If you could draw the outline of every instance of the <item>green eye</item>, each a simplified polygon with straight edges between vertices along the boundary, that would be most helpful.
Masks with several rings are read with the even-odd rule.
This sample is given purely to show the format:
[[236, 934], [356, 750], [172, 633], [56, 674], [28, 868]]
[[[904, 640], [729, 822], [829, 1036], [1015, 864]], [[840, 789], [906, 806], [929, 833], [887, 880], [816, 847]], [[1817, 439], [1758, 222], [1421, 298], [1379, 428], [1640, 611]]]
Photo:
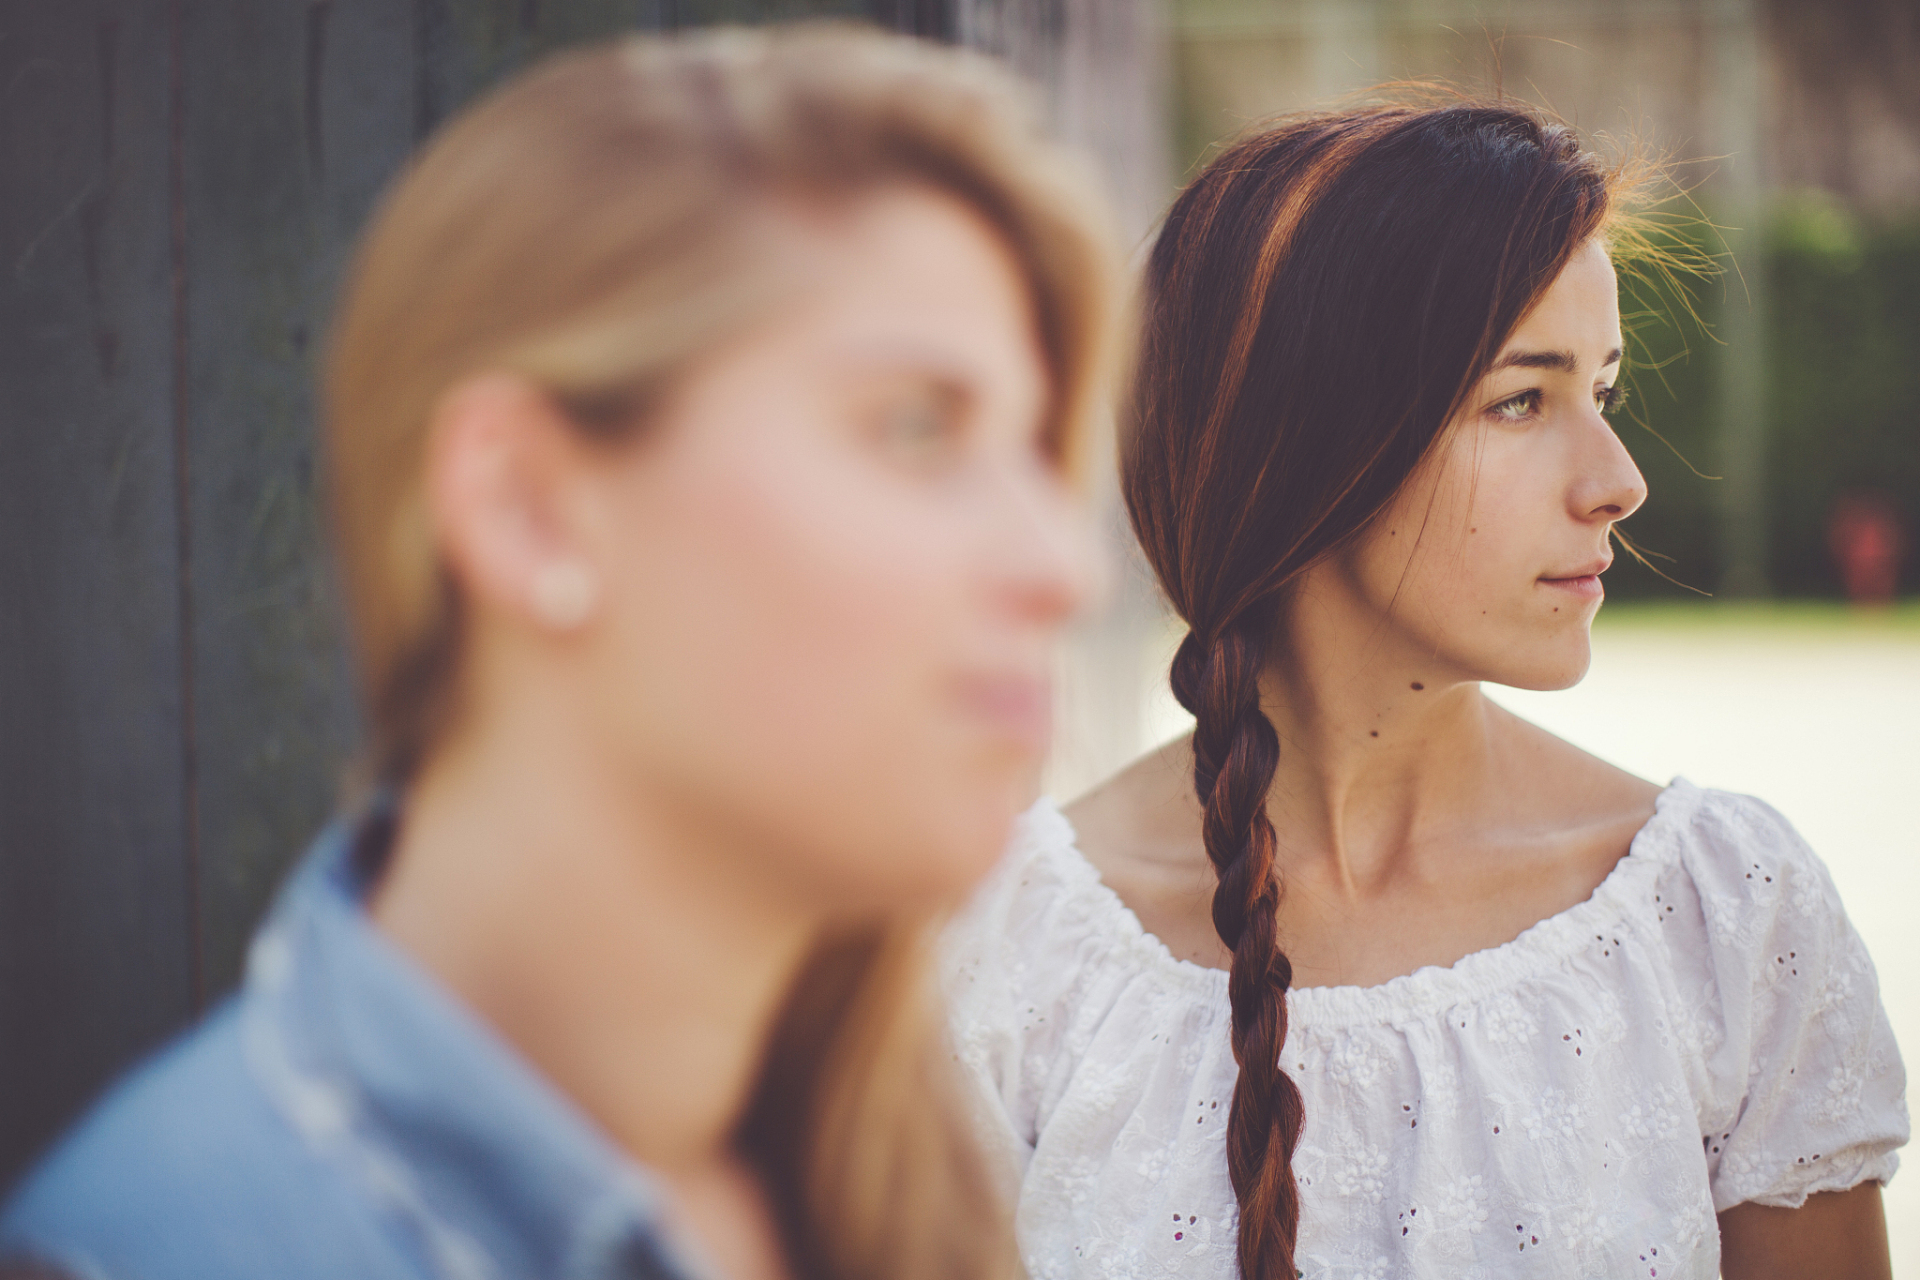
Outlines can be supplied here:
[[880, 450], [896, 462], [917, 470], [937, 470], [958, 454], [962, 443], [962, 417], [957, 397], [932, 389], [918, 389], [892, 397], [876, 408], [873, 421], [873, 436]]
[[1537, 412], [1542, 393], [1537, 389], [1530, 389], [1494, 405], [1488, 412], [1490, 416], [1503, 421], [1523, 421], [1533, 416]]
[[894, 406], [884, 415], [883, 432], [893, 443], [910, 448], [923, 448], [936, 443], [946, 435], [948, 423], [941, 406], [928, 399], [917, 399], [911, 402]]
[[1619, 386], [1609, 386], [1594, 393], [1597, 406], [1602, 413], [1611, 413], [1624, 405], [1628, 397], [1627, 389]]

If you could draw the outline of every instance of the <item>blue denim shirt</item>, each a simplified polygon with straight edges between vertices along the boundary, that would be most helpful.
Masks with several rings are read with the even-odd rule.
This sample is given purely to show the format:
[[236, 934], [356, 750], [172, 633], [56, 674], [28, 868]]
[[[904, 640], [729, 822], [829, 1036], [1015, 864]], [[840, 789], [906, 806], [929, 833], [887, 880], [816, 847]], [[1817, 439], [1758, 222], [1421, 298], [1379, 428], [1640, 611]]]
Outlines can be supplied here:
[[660, 1187], [482, 1022], [374, 929], [362, 905], [375, 863], [390, 842], [392, 806], [383, 804], [359, 824], [337, 823], [317, 839], [252, 946], [243, 987], [200, 1025], [120, 1082], [27, 1180], [0, 1220], [0, 1255], [28, 1254], [90, 1280], [677, 1280], [697, 1274], [662, 1238]]

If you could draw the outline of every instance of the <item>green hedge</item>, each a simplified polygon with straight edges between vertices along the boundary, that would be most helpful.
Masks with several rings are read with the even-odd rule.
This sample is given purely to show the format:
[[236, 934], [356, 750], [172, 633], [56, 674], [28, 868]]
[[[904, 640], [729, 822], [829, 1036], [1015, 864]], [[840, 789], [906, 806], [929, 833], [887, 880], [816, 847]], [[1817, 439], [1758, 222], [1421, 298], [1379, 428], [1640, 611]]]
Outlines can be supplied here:
[[[1849, 489], [1877, 489], [1902, 510], [1911, 550], [1901, 577], [1903, 593], [1920, 592], [1920, 216], [1871, 225], [1828, 203], [1808, 199], [1784, 205], [1770, 217], [1765, 251], [1770, 293], [1766, 401], [1769, 578], [1776, 595], [1839, 597], [1841, 583], [1826, 546], [1826, 523], [1835, 498]], [[1673, 557], [1657, 564], [1679, 581], [1711, 591], [1721, 576], [1716, 483], [1693, 472], [1716, 473], [1714, 366], [1720, 347], [1671, 295], [1649, 295], [1622, 306], [1654, 313], [1628, 322], [1639, 365], [1628, 374], [1635, 399], [1619, 430], [1650, 482], [1650, 499], [1624, 528], [1644, 548]], [[1609, 577], [1616, 597], [1678, 596], [1688, 593], [1624, 558]], [[1733, 274], [1694, 289], [1698, 317], [1708, 328], [1740, 282]]]

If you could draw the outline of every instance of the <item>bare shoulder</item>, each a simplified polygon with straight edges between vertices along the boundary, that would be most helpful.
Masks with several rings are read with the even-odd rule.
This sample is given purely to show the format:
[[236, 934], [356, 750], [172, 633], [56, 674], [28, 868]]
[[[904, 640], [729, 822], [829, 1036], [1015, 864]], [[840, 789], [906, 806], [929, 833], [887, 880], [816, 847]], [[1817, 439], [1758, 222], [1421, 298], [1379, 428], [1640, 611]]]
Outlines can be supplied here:
[[1505, 777], [1504, 794], [1511, 798], [1508, 819], [1519, 826], [1562, 836], [1569, 848], [1584, 852], [1603, 872], [1626, 853], [1633, 837], [1651, 818], [1663, 787], [1611, 764], [1496, 705], [1493, 726]]
[[1226, 968], [1230, 958], [1214, 932], [1210, 903], [1216, 880], [1201, 837], [1202, 812], [1193, 792], [1193, 761], [1190, 740], [1184, 736], [1146, 754], [1063, 810], [1075, 830], [1078, 848], [1149, 933], [1157, 937], [1178, 958], [1218, 968]]
[[1112, 860], [1146, 855], [1185, 835], [1197, 835], [1198, 806], [1191, 798], [1191, 746], [1184, 736], [1147, 753], [1066, 806], [1064, 811], [1075, 830], [1082, 852], [1099, 867]]

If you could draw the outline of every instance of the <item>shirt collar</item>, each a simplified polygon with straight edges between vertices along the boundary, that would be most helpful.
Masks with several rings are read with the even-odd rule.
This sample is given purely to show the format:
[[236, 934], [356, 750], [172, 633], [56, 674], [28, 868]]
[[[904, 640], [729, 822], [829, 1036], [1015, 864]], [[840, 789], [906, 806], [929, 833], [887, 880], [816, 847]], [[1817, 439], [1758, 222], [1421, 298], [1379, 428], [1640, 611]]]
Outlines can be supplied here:
[[288, 883], [250, 953], [242, 1004], [248, 1062], [308, 1145], [353, 1177], [416, 1242], [435, 1275], [450, 1280], [497, 1280], [536, 1276], [583, 1280], [673, 1280], [699, 1273], [662, 1238], [663, 1193], [655, 1177], [629, 1159], [490, 1027], [373, 927], [363, 901], [391, 838], [399, 810], [394, 796], [382, 796], [357, 821], [340, 820], [323, 832]]

